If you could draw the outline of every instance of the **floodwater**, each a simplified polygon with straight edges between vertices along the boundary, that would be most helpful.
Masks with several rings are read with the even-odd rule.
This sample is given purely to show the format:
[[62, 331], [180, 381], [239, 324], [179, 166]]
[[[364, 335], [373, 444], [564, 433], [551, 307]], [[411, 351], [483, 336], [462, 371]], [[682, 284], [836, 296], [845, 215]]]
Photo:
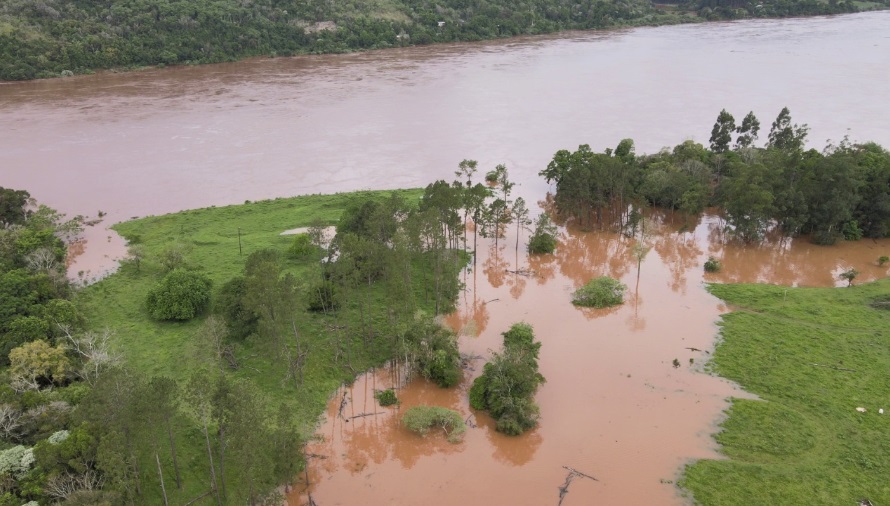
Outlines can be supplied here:
[[[739, 118], [753, 109], [765, 130], [782, 107], [788, 105], [796, 122], [809, 124], [811, 145], [821, 149], [827, 139], [871, 140], [890, 147], [890, 36], [890, 11], [837, 17], [752, 21], [595, 32], [342, 55], [282, 58], [0, 85], [0, 186], [27, 189], [35, 198], [70, 215], [107, 213], [102, 223], [89, 229], [69, 270], [88, 278], [113, 268], [125, 245], [107, 226], [130, 217], [299, 194], [421, 186], [440, 178], [450, 180], [460, 159], [477, 159], [484, 170], [506, 162], [516, 194], [531, 203], [543, 199], [549, 187], [537, 175], [557, 151], [588, 143], [598, 152], [630, 136], [643, 154], [690, 139], [706, 143], [717, 112], [725, 108]], [[396, 385], [388, 370], [375, 372], [338, 392], [312, 452], [308, 491], [298, 488], [289, 500], [297, 505], [311, 497], [319, 504], [556, 504], [570, 467], [598, 479], [574, 477], [562, 504], [668, 504], [682, 502], [673, 484], [686, 460], [716, 455], [711, 438], [728, 395], [745, 395], [727, 383], [698, 372], [713, 345], [722, 304], [703, 289], [706, 281], [759, 281], [810, 286], [838, 284], [837, 274], [851, 266], [862, 272], [857, 282], [888, 275], [873, 262], [888, 251], [888, 242], [865, 241], [824, 249], [799, 240], [742, 249], [722, 239], [720, 219], [710, 216], [688, 223], [656, 215], [646, 245], [652, 248], [639, 265], [632, 253], [633, 240], [613, 233], [562, 230], [557, 254], [528, 261], [508, 235], [497, 252], [483, 247], [475, 269], [468, 273], [460, 309], [445, 321], [462, 332], [461, 349], [470, 359], [462, 387], [443, 391], [420, 381]], [[510, 324], [529, 321], [542, 342], [541, 371], [547, 379], [537, 395], [542, 417], [538, 429], [515, 439], [496, 434], [489, 419], [468, 409], [465, 390]], [[403, 407], [426, 402], [458, 409], [475, 425], [457, 445], [437, 437], [419, 438], [398, 427], [398, 410], [377, 407], [369, 392], [395, 384]], [[630, 288], [624, 306], [600, 311], [572, 307], [570, 292], [600, 273], [618, 277]], [[701, 265], [710, 254], [723, 261], [722, 273], [704, 276]]]
[[739, 118], [752, 109], [761, 120], [763, 137], [781, 108], [788, 105], [796, 122], [810, 124], [812, 145], [821, 148], [827, 139], [872, 140], [890, 147], [890, 90], [885, 81], [890, 72], [890, 11], [847, 16], [721, 23], [564, 34], [471, 44], [444, 45], [353, 54], [252, 60], [237, 63], [149, 70], [0, 85], [0, 186], [26, 189], [39, 200], [70, 215], [107, 213], [102, 224], [86, 231], [83, 252], [70, 269], [94, 275], [110, 268], [124, 251], [123, 242], [105, 226], [131, 217], [299, 194], [422, 186], [438, 178], [450, 179], [460, 159], [476, 159], [484, 169], [505, 162], [525, 201], [536, 202], [548, 188], [537, 174], [559, 149], [573, 149], [585, 142], [600, 151], [630, 136], [643, 154], [690, 139], [706, 143], [717, 113], [724, 107]]
[[[325, 421], [317, 433], [319, 440], [308, 447], [310, 467], [289, 498], [291, 505], [308, 504], [309, 494], [317, 505], [384, 504], [401, 505], [506, 504], [529, 505], [557, 504], [570, 467], [597, 479], [573, 478], [562, 505], [615, 504], [683, 504], [685, 500], [674, 484], [686, 461], [697, 458], [718, 458], [711, 436], [730, 396], [747, 397], [732, 384], [700, 372], [713, 347], [718, 316], [728, 308], [705, 291], [705, 282], [776, 282], [789, 285], [826, 286], [844, 284], [837, 275], [851, 266], [860, 271], [859, 283], [887, 276], [890, 266], [878, 267], [876, 259], [890, 250], [890, 240], [845, 243], [833, 248], [818, 247], [804, 240], [769, 241], [758, 247], [744, 247], [724, 240], [722, 222], [711, 214], [699, 219], [655, 213], [647, 221], [650, 232], [642, 243], [650, 249], [639, 266], [632, 246], [640, 239], [609, 232], [586, 232], [562, 228], [557, 253], [530, 259], [515, 250], [515, 235], [483, 248], [476, 268], [466, 273], [467, 290], [461, 297], [459, 310], [444, 321], [461, 334], [460, 349], [470, 364], [459, 387], [445, 390], [421, 379], [405, 383], [390, 369], [377, 370], [340, 389], [329, 404]], [[501, 348], [501, 333], [520, 320], [532, 324], [541, 343], [540, 370], [547, 380], [535, 397], [541, 409], [540, 427], [518, 438], [496, 433], [491, 418], [468, 407], [467, 391], [492, 351]], [[399, 419], [405, 408], [422, 404], [443, 406], [459, 411], [472, 425], [460, 444], [448, 443], [440, 433], [421, 438], [400, 426]], [[570, 293], [599, 274], [616, 277], [629, 287], [624, 305], [604, 310], [573, 307]], [[381, 408], [373, 397], [374, 391], [395, 387], [401, 402], [400, 408]], [[720, 274], [704, 274], [703, 263], [711, 255], [724, 265]]]

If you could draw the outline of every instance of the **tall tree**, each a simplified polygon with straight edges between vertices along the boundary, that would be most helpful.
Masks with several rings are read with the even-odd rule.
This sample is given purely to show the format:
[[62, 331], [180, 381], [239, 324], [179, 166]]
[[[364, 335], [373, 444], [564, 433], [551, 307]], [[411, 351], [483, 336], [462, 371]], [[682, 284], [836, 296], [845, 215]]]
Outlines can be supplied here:
[[736, 149], [749, 148], [758, 137], [760, 126], [760, 122], [751, 110], [744, 118], [741, 125], [737, 128], [737, 132], [739, 135], [736, 142]]
[[809, 128], [806, 124], [802, 125], [792, 124], [789, 108], [784, 107], [781, 111], [772, 125], [769, 135], [768, 147], [791, 152], [798, 152], [802, 150], [804, 145]]
[[723, 153], [728, 152], [732, 141], [732, 134], [736, 131], [736, 127], [734, 117], [724, 109], [721, 110], [715, 123], [712, 129], [710, 140], [710, 148], [715, 153]]

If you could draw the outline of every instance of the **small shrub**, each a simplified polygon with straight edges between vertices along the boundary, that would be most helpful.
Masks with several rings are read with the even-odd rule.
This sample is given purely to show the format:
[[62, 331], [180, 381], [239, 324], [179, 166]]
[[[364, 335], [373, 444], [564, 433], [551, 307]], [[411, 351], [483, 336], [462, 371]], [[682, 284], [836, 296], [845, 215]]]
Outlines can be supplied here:
[[162, 268], [165, 272], [170, 272], [177, 269], [185, 269], [189, 267], [187, 257], [192, 248], [189, 244], [177, 243], [169, 246], [159, 253], [157, 259]]
[[485, 176], [485, 181], [489, 183], [495, 183], [498, 181], [499, 173], [498, 171], [494, 170], [487, 172]]
[[313, 244], [310, 235], [307, 233], [302, 233], [300, 234], [296, 234], [288, 250], [289, 255], [294, 258], [304, 258], [310, 255], [316, 248]]
[[337, 310], [340, 306], [340, 298], [338, 292], [337, 285], [333, 282], [329, 280], [323, 280], [310, 288], [307, 297], [308, 304], [307, 306], [310, 311], [318, 312], [331, 311]]
[[466, 430], [466, 426], [460, 414], [453, 410], [436, 406], [416, 406], [407, 410], [402, 419], [402, 423], [410, 430], [420, 435], [426, 435], [432, 427], [438, 428], [443, 430], [449, 442], [456, 443], [460, 441], [462, 435]]
[[878, 258], [878, 265], [882, 267], [889, 261], [890, 261], [890, 257], [889, 257], [885, 255]]
[[374, 395], [380, 405], [384, 407], [398, 404], [399, 401], [393, 389], [386, 389], [388, 390], [377, 391]]
[[212, 282], [206, 277], [198, 273], [175, 268], [163, 278], [161, 282], [149, 290], [146, 302], [149, 314], [153, 318], [159, 320], [177, 320], [182, 321], [192, 319], [206, 308], [210, 300]]
[[863, 238], [863, 232], [859, 226], [857, 220], [851, 220], [843, 225], [842, 232], [845, 240], [850, 241], [857, 241]]
[[704, 268], [705, 272], [711, 273], [715, 273], [720, 271], [722, 267], [722, 263], [713, 256], [709, 256], [708, 260], [704, 264]]
[[848, 286], [852, 286], [854, 280], [860, 273], [859, 271], [853, 268], [850, 268], [845, 271], [841, 273], [839, 277], [847, 281], [848, 282]]
[[604, 308], [622, 304], [626, 286], [615, 279], [605, 276], [593, 279], [584, 286], [573, 293], [573, 304], [588, 307]]

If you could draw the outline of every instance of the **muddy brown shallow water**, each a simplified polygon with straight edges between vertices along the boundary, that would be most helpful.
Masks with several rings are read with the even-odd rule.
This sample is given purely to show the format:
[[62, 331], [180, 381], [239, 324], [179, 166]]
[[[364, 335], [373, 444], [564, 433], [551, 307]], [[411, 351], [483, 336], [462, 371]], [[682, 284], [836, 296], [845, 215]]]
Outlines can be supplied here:
[[[711, 437], [729, 396], [748, 396], [731, 384], [701, 372], [718, 330], [715, 323], [726, 307], [705, 291], [705, 282], [772, 281], [790, 285], [831, 286], [841, 283], [836, 274], [852, 266], [861, 271], [860, 282], [887, 276], [888, 267], [877, 267], [876, 259], [890, 250], [890, 240], [846, 243], [834, 248], [817, 247], [803, 240], [766, 243], [759, 247], [743, 247], [723, 240], [721, 220], [711, 214], [694, 221], [653, 214], [651, 236], [644, 241], [651, 249], [638, 268], [632, 249], [635, 240], [610, 232], [583, 232], [563, 229], [557, 253], [531, 260], [514, 250], [513, 238], [507, 237], [496, 252], [493, 245], [484, 248], [476, 269], [466, 273], [467, 291], [462, 295], [459, 310], [444, 321], [461, 333], [461, 353], [475, 358], [458, 388], [443, 390], [421, 379], [404, 383], [389, 369], [375, 371], [342, 388], [332, 400], [317, 442], [310, 446], [309, 489], [304, 477], [289, 498], [289, 505], [307, 504], [310, 492], [317, 505], [384, 504], [412, 505], [495, 504], [539, 505], [559, 503], [559, 489], [568, 475], [565, 465], [598, 479], [574, 478], [562, 504], [679, 504], [685, 501], [673, 483], [689, 459], [718, 457]], [[516, 438], [496, 433], [490, 418], [469, 408], [466, 392], [492, 350], [501, 347], [501, 333], [517, 321], [531, 322], [542, 345], [539, 368], [547, 380], [536, 396], [542, 414], [538, 429]], [[458, 411], [473, 424], [462, 443], [450, 444], [438, 433], [422, 438], [401, 427], [398, 420], [405, 409], [420, 404], [444, 406]], [[598, 274], [619, 277], [629, 287], [624, 306], [605, 310], [574, 308], [569, 294]], [[372, 396], [375, 390], [395, 387], [402, 402], [400, 408], [381, 408]], [[718, 274], [704, 274], [703, 264], [710, 254], [721, 260], [725, 268]], [[527, 276], [507, 271], [532, 271]]]
[[[505, 162], [517, 187], [513, 192], [531, 203], [543, 198], [549, 188], [537, 174], [557, 151], [588, 143], [598, 152], [630, 136], [641, 154], [691, 138], [706, 143], [717, 112], [724, 107], [738, 117], [753, 109], [765, 130], [781, 108], [788, 105], [796, 122], [810, 124], [811, 145], [821, 149], [826, 139], [872, 140], [890, 147], [890, 39], [886, 34], [890, 13], [880, 12], [841, 17], [753, 21], [585, 33], [344, 55], [283, 58], [0, 85], [0, 186], [27, 189], [38, 199], [70, 215], [108, 213], [101, 225], [90, 228], [70, 272], [88, 277], [113, 267], [124, 251], [123, 242], [105, 226], [131, 217], [298, 194], [421, 186], [439, 178], [449, 179], [461, 158], [476, 158], [484, 169]], [[730, 385], [696, 371], [706, 359], [713, 342], [722, 305], [704, 290], [702, 281], [759, 281], [810, 286], [839, 284], [836, 275], [851, 265], [862, 272], [861, 281], [887, 274], [871, 263], [888, 249], [886, 242], [862, 242], [823, 249], [799, 240], [742, 249], [722, 241], [716, 217], [686, 225], [665, 220], [638, 272], [629, 239], [610, 233], [564, 232], [557, 255], [531, 261], [514, 253], [510, 236], [500, 252], [483, 251], [468, 280], [459, 311], [446, 321], [463, 332], [462, 352], [483, 357], [500, 346], [500, 333], [519, 320], [533, 324], [542, 343], [541, 369], [548, 381], [536, 396], [542, 412], [540, 428], [517, 439], [498, 435], [485, 415], [470, 417], [477, 425], [458, 446], [437, 438], [420, 439], [398, 427], [398, 410], [347, 421], [331, 416], [319, 430], [327, 442], [316, 447], [309, 478], [317, 504], [556, 504], [568, 465], [600, 480], [575, 479], [563, 504], [667, 504], [681, 502], [672, 482], [687, 459], [715, 456], [710, 435], [729, 395], [743, 395]], [[630, 288], [626, 304], [612, 311], [580, 310], [568, 303], [571, 291], [598, 273], [620, 277]], [[443, 391], [417, 380], [401, 388], [402, 409], [419, 402], [450, 406], [469, 416], [465, 390], [484, 362], [476, 359], [461, 388]], [[347, 390], [349, 417], [379, 410], [367, 394], [392, 382], [386, 371], [363, 377]], [[723, 260], [724, 272], [704, 277], [701, 264], [709, 254]], [[504, 272], [522, 268], [537, 272], [529, 277]], [[290, 500], [298, 505], [307, 495], [298, 490]]]

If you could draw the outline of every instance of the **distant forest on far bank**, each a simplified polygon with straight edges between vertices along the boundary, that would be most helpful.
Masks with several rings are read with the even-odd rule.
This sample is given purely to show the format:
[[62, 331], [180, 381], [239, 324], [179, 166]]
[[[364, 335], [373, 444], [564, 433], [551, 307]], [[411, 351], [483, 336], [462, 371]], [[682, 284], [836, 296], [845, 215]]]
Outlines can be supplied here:
[[334, 53], [446, 42], [471, 41], [572, 30], [684, 23], [710, 20], [835, 14], [890, 8], [890, 0], [693, 0], [655, 4], [647, 0], [392, 0], [206, 0], [199, 2], [184, 0], [5, 0], [0, 3], [0, 80], [21, 80], [66, 76], [100, 69], [223, 62], [254, 56]]

